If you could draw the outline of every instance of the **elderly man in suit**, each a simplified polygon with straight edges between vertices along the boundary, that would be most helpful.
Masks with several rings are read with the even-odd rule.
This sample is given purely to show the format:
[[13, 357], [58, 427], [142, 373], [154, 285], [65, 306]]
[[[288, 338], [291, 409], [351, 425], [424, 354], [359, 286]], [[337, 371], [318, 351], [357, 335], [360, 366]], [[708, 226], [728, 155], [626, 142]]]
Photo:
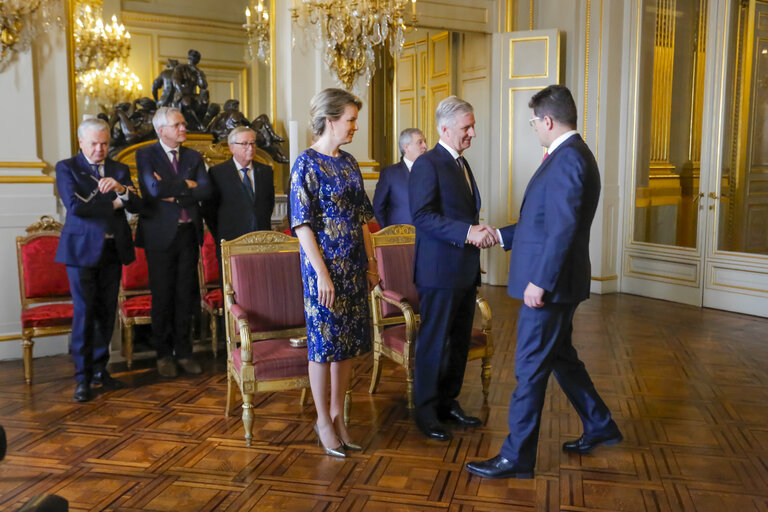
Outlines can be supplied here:
[[398, 163], [384, 168], [381, 172], [376, 187], [373, 199], [373, 207], [377, 221], [382, 228], [395, 224], [413, 224], [408, 199], [408, 184], [410, 172], [415, 161], [427, 148], [425, 138], [421, 130], [414, 128], [407, 128], [400, 133], [398, 142], [402, 157]]
[[109, 374], [106, 367], [109, 359], [109, 345], [114, 326], [117, 298], [122, 265], [131, 263], [135, 257], [131, 233], [124, 211], [137, 213], [140, 201], [135, 192], [128, 167], [107, 157], [110, 129], [107, 123], [100, 119], [88, 119], [79, 126], [77, 132], [81, 152], [71, 158], [58, 162], [56, 166], [56, 180], [59, 193], [67, 212], [56, 255], [56, 261], [66, 265], [74, 306], [73, 322], [70, 349], [75, 367], [76, 387], [73, 398], [79, 402], [86, 402], [92, 398], [91, 384], [106, 390], [122, 389], [123, 384]]
[[187, 374], [201, 374], [201, 366], [193, 359], [189, 325], [196, 302], [194, 298], [197, 285], [197, 265], [200, 245], [203, 241], [203, 224], [198, 201], [208, 199], [210, 191], [209, 179], [202, 157], [197, 151], [181, 146], [186, 139], [186, 122], [181, 112], [176, 108], [160, 107], [153, 117], [153, 124], [159, 138], [158, 142], [138, 150], [136, 155], [139, 183], [144, 201], [137, 228], [136, 245], [146, 249], [152, 304], [152, 332], [157, 354], [157, 366], [159, 374], [164, 377], [175, 377], [177, 373], [177, 361]]
[[441, 101], [436, 110], [436, 125], [441, 138], [436, 146], [419, 157], [414, 164], [409, 181], [409, 202], [416, 234], [414, 277], [419, 295], [421, 322], [416, 349], [414, 380], [415, 419], [418, 427], [429, 438], [446, 441], [452, 438], [441, 422], [453, 422], [465, 426], [479, 426], [481, 419], [465, 414], [457, 400], [463, 381], [471, 334], [477, 289], [480, 283], [480, 247], [489, 247], [496, 242], [494, 229], [478, 223], [481, 202], [478, 188], [469, 165], [462, 155], [475, 136], [473, 107], [453, 95]]
[[275, 202], [275, 193], [273, 181], [273, 172], [271, 167], [253, 160], [256, 143], [256, 134], [251, 128], [240, 126], [235, 128], [228, 134], [227, 141], [233, 158], [211, 168], [209, 172], [212, 189], [211, 198], [203, 203], [204, 216], [218, 246], [221, 239], [231, 240], [253, 231], [271, 229], [271, 217]]
[[564, 452], [583, 454], [602, 444], [610, 445], [622, 441], [622, 435], [591, 380], [572, 343], [572, 320], [578, 304], [589, 297], [591, 275], [589, 255], [590, 228], [598, 203], [601, 185], [597, 164], [591, 151], [576, 131], [577, 110], [570, 92], [565, 86], [552, 85], [536, 93], [528, 103], [534, 114], [530, 122], [547, 152], [542, 163], [530, 181], [525, 192], [518, 223], [501, 229], [499, 235], [504, 248], [511, 251], [508, 294], [524, 301], [519, 313], [515, 368], [517, 383], [508, 411], [509, 434], [502, 445], [500, 454], [488, 460], [467, 463], [468, 472], [487, 478], [532, 478], [535, 464], [541, 416], [549, 375], [554, 373], [563, 391], [580, 416], [585, 431], [580, 438], [563, 444]]

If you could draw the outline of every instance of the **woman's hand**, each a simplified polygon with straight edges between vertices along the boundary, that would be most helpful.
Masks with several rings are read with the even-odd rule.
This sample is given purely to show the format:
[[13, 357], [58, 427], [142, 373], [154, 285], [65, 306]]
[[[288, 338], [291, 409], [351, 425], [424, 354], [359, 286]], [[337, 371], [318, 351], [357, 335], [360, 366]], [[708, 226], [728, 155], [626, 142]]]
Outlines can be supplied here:
[[366, 274], [368, 285], [368, 291], [371, 291], [379, 284], [380, 280], [378, 273], [368, 270]]
[[318, 297], [320, 304], [329, 309], [332, 308], [335, 298], [335, 289], [329, 275], [327, 272], [318, 273], [317, 278]]

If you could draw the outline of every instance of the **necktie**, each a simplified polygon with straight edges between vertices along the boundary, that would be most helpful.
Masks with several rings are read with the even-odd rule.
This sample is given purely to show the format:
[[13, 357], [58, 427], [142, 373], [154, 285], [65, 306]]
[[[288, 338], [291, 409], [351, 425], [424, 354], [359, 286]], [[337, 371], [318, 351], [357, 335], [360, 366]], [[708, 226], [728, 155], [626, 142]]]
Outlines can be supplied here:
[[93, 176], [98, 179], [101, 179], [101, 175], [99, 171], [99, 164], [90, 164], [92, 171]]
[[542, 163], [547, 159], [549, 155], [548, 151], [546, 151], [542, 159]]
[[245, 167], [240, 170], [243, 174], [242, 182], [247, 191], [249, 196], [252, 201], [255, 201], [255, 195], [252, 182], [248, 175], [249, 167]]
[[[172, 156], [171, 164], [174, 171], [178, 176], [179, 170], [179, 163], [177, 157], [177, 150], [173, 149], [170, 152]], [[180, 216], [179, 221], [183, 223], [190, 222], [191, 218], [187, 212], [186, 209], [182, 208]]]
[[467, 169], [464, 158], [460, 155], [456, 160], [459, 167], [463, 173], [471, 195], [473, 195], [472, 185]]

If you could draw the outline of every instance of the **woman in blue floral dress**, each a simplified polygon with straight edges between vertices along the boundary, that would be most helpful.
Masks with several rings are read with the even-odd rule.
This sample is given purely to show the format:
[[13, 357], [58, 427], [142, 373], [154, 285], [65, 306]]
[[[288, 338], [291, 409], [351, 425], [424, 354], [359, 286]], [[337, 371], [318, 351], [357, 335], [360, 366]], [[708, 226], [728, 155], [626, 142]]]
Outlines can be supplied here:
[[[344, 458], [347, 450], [362, 450], [360, 446], [351, 442], [343, 417], [344, 400], [351, 373], [353, 358], [370, 351], [371, 341], [367, 292], [379, 281], [366, 223], [373, 215], [373, 210], [363, 187], [363, 180], [357, 162], [350, 154], [340, 150], [340, 146], [351, 142], [357, 127], [357, 116], [362, 103], [356, 96], [340, 89], [325, 89], [312, 98], [310, 116], [315, 142], [299, 156], [292, 167], [290, 191], [291, 225], [300, 241], [309, 366], [309, 377], [318, 417], [315, 430], [327, 453]], [[328, 397], [330, 377], [330, 404]]]

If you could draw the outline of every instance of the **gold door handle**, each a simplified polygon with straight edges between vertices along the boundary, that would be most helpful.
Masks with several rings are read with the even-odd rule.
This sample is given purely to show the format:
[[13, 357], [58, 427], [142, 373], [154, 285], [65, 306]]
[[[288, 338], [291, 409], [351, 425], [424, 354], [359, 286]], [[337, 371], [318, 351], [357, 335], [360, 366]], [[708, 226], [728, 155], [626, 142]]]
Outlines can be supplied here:
[[692, 201], [694, 204], [698, 202], [705, 194], [702, 192], [701, 192], [693, 197]]
[[717, 200], [719, 198], [717, 194], [714, 192], [710, 192], [708, 195], [708, 197], [714, 200]]

